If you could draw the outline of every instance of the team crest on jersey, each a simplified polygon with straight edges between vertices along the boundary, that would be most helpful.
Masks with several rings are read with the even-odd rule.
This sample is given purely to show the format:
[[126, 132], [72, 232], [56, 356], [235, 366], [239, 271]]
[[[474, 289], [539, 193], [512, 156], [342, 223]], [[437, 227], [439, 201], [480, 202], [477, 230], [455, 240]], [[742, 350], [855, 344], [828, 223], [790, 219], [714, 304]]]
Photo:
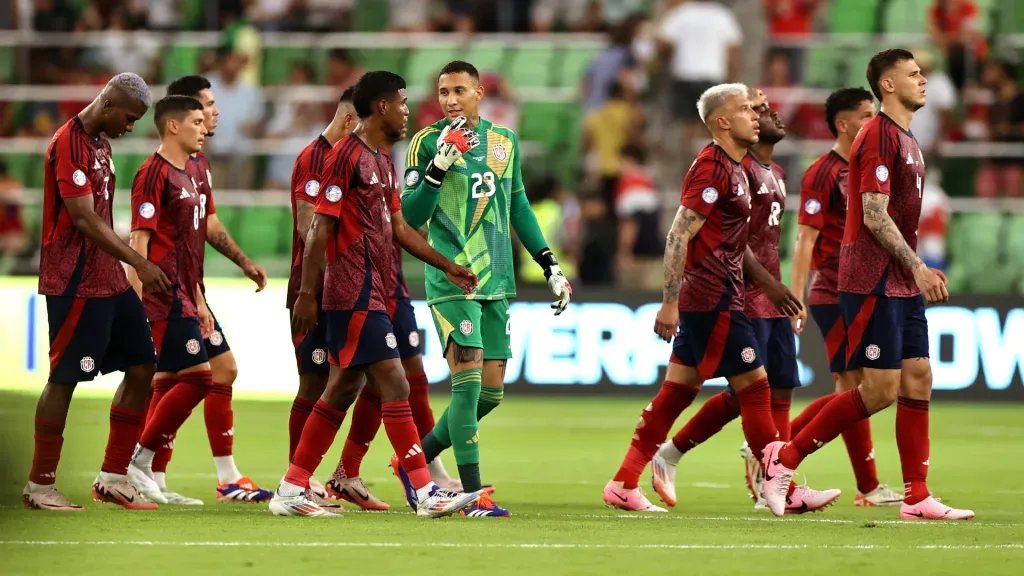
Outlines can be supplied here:
[[473, 333], [474, 328], [473, 323], [469, 320], [463, 320], [460, 324], [460, 330], [463, 334], [468, 336]]
[[388, 333], [385, 338], [385, 343], [389, 348], [394, 349], [397, 347], [397, 340], [393, 333]]
[[87, 181], [87, 177], [83, 171], [79, 169], [74, 172], [72, 176], [72, 181], [76, 186], [81, 187], [85, 185]]
[[703, 200], [707, 203], [711, 204], [717, 201], [719, 197], [719, 193], [717, 189], [713, 187], [706, 187], [702, 192], [701, 196]]
[[872, 344], [867, 346], [865, 350], [865, 354], [868, 359], [873, 361], [879, 359], [880, 355], [880, 347], [874, 344]]
[[84, 356], [80, 361], [80, 368], [83, 372], [87, 373], [91, 373], [95, 368], [95, 362], [93, 358], [89, 356]]
[[418, 347], [420, 343], [420, 337], [418, 331], [415, 330], [410, 333], [408, 339], [410, 347]]
[[155, 214], [155, 205], [149, 202], [145, 202], [140, 205], [139, 210], [139, 214], [142, 218], [147, 219], [151, 219]]
[[406, 176], [405, 182], [407, 187], [412, 187], [416, 186], [420, 179], [419, 173], [415, 170], [410, 170]]
[[322, 365], [326, 360], [326, 354], [325, 350], [321, 348], [316, 348], [312, 353], [311, 358], [314, 363], [318, 365]]
[[189, 354], [193, 355], [197, 355], [200, 350], [200, 344], [198, 340], [193, 338], [188, 340], [186, 344], [186, 350]]
[[878, 165], [875, 170], [876, 179], [881, 183], [886, 182], [889, 178], [889, 170], [886, 166], [882, 165]]
[[804, 210], [807, 214], [814, 215], [819, 213], [821, 209], [821, 205], [819, 201], [815, 199], [810, 199], [805, 202], [804, 206]]
[[223, 336], [220, 331], [214, 330], [209, 338], [210, 342], [213, 346], [218, 346], [222, 345], [224, 341]]
[[753, 362], [756, 358], [756, 354], [753, 348], [749, 347], [745, 347], [741, 352], [741, 358], [744, 362], [749, 364]]
[[335, 185], [330, 185], [326, 190], [325, 195], [327, 200], [331, 202], [338, 202], [342, 197], [342, 192], [339, 186]]
[[310, 180], [306, 182], [304, 189], [307, 196], [314, 197], [318, 195], [320, 188], [319, 182], [315, 180]]
[[500, 144], [496, 144], [492, 146], [492, 152], [496, 160], [502, 161], [506, 160], [507, 156], [507, 152], [504, 146]]

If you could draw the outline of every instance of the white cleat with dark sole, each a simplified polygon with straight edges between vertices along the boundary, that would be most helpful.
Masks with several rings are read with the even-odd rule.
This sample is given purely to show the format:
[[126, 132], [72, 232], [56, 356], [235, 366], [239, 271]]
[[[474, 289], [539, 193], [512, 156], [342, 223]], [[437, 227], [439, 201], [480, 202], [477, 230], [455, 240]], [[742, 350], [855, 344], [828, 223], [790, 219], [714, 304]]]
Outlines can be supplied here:
[[328, 517], [339, 518], [342, 516], [331, 512], [322, 508], [309, 498], [306, 492], [297, 496], [282, 496], [279, 492], [275, 492], [274, 496], [269, 503], [269, 508], [272, 514], [276, 516]]
[[858, 491], [855, 497], [854, 506], [872, 507], [881, 506], [891, 507], [903, 505], [904, 495], [891, 489], [890, 487], [884, 484], [880, 484], [875, 489], [865, 494]]
[[162, 504], [168, 504], [169, 502], [156, 482], [153, 476], [151, 466], [141, 467], [132, 462], [128, 468], [128, 477], [142, 495], [149, 500]]

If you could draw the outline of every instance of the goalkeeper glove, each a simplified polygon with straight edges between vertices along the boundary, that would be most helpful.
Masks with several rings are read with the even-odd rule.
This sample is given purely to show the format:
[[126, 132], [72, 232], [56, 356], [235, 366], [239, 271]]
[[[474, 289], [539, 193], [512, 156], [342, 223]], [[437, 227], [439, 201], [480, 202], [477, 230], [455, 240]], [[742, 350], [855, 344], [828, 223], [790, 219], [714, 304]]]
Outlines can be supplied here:
[[544, 269], [544, 272], [549, 288], [556, 299], [551, 306], [555, 311], [556, 316], [562, 313], [566, 308], [571, 298], [572, 292], [572, 288], [559, 266], [557, 260], [549, 248], [545, 248], [534, 256], [534, 260]]
[[425, 180], [435, 188], [439, 188], [447, 171], [462, 155], [478, 145], [480, 141], [479, 136], [471, 129], [462, 127], [467, 123], [466, 117], [460, 116], [442, 131], [437, 141], [437, 152], [434, 158], [428, 165], [425, 171]]

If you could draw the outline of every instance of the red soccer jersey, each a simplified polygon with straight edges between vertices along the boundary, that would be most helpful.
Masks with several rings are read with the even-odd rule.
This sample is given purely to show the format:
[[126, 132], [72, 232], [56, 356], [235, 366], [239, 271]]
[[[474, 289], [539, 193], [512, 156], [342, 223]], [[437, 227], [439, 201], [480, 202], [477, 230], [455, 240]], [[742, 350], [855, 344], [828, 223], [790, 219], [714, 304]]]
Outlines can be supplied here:
[[731, 159], [723, 149], [714, 144], [709, 144], [700, 153], [684, 179], [681, 205], [706, 217], [706, 221], [688, 247], [679, 299], [679, 311], [686, 312], [736, 310], [744, 310], [744, 296], [742, 260], [747, 244], [751, 203], [748, 179], [741, 163]]
[[[291, 309], [296, 301], [301, 284], [303, 254], [306, 240], [299, 234], [297, 206], [299, 202], [306, 202], [315, 205], [320, 195], [320, 184], [326, 159], [332, 148], [327, 139], [321, 135], [301, 150], [294, 163], [291, 180], [291, 205], [293, 228], [291, 267], [286, 299], [286, 308]], [[315, 291], [318, 302], [322, 298], [324, 279], [322, 270], [318, 275]]]
[[[750, 183], [749, 191], [752, 202], [748, 235], [748, 244], [756, 258], [776, 280], [781, 280], [779, 246], [781, 228], [780, 223], [785, 206], [786, 190], [784, 182], [785, 174], [782, 168], [773, 161], [770, 166], [764, 166], [749, 153], [742, 162]], [[746, 286], [745, 303], [744, 311], [749, 318], [776, 318], [785, 317], [766, 296], [760, 287], [748, 282]]]
[[327, 265], [323, 296], [323, 310], [386, 310], [387, 292], [386, 279], [392, 270], [394, 254], [392, 237], [391, 214], [402, 208], [393, 183], [393, 162], [387, 154], [370, 150], [362, 140], [353, 133], [338, 142], [328, 155], [324, 167], [315, 213], [336, 217], [333, 234], [327, 245]]
[[[212, 176], [209, 162], [203, 153], [199, 152], [191, 157], [186, 167], [186, 172], [192, 181], [195, 190], [199, 195], [201, 213], [205, 212], [206, 216], [215, 214], [216, 210], [212, 192]], [[207, 236], [207, 218], [201, 218], [200, 225], [200, 231], [204, 240]], [[200, 250], [200, 273], [202, 274], [204, 265], [205, 247]]]
[[77, 115], [57, 130], [46, 152], [43, 217], [39, 278], [39, 294], [52, 296], [107, 297], [121, 294], [130, 287], [122, 264], [90, 241], [73, 224], [63, 199], [89, 195], [93, 197], [94, 211], [111, 227], [115, 177], [109, 142], [104, 137], [92, 138], [85, 132]]
[[807, 300], [808, 305], [838, 305], [838, 286], [840, 246], [842, 242], [847, 208], [847, 187], [848, 163], [836, 151], [831, 151], [816, 160], [805, 173], [801, 188], [801, 208], [799, 214], [799, 224], [812, 227], [820, 231], [813, 248], [811, 265], [812, 275]]
[[920, 294], [911, 272], [903, 267], [877, 240], [863, 222], [862, 194], [876, 192], [889, 196], [888, 213], [911, 249], [916, 251], [918, 226], [920, 217], [925, 169], [923, 156], [915, 138], [883, 113], [874, 118], [863, 126], [853, 144], [848, 183], [849, 205], [840, 257], [839, 290], [847, 293], [908, 297]]
[[196, 288], [202, 277], [202, 256], [205, 242], [206, 214], [200, 198], [187, 171], [177, 169], [159, 154], [155, 153], [143, 163], [135, 177], [132, 187], [132, 231], [143, 229], [153, 231], [149, 244], [148, 259], [159, 266], [174, 284], [172, 292], [162, 294], [144, 293], [143, 302], [150, 322], [182, 317], [193, 317], [197, 316]]
[[[393, 264], [391, 271], [386, 280], [385, 285], [389, 297], [387, 305], [387, 310], [389, 315], [393, 315], [398, 300], [409, 299], [410, 296], [403, 272], [403, 248], [396, 242], [394, 242], [393, 259]], [[389, 177], [389, 182], [394, 190], [396, 197], [400, 198], [399, 181], [397, 176]]]

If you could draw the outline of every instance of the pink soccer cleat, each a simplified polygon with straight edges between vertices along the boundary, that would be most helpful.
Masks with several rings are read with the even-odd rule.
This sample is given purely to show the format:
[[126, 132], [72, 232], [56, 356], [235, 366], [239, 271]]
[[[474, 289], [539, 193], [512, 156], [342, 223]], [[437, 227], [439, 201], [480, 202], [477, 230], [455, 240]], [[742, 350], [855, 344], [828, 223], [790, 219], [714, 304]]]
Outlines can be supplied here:
[[962, 510], [949, 507], [942, 504], [932, 497], [929, 497], [924, 500], [916, 504], [911, 505], [903, 502], [900, 514], [900, 518], [906, 520], [967, 520], [972, 519], [975, 515], [972, 510]]
[[625, 489], [618, 483], [613, 480], [608, 482], [603, 493], [603, 499], [607, 506], [623, 510], [637, 512], [667, 512], [667, 510], [651, 503], [646, 497], [643, 491], [639, 487], [634, 489]]
[[788, 491], [795, 471], [782, 465], [779, 459], [779, 452], [786, 443], [779, 441], [775, 441], [768, 444], [763, 451], [764, 476], [763, 493], [767, 506], [775, 516], [780, 517], [786, 513]]
[[804, 485], [800, 485], [795, 487], [792, 493], [787, 500], [785, 514], [800, 514], [821, 511], [835, 502], [841, 496], [841, 491], [837, 489], [833, 489], [821, 491], [815, 490]]
[[158, 508], [157, 504], [146, 499], [129, 480], [126, 475], [106, 475], [102, 472], [96, 479], [92, 487], [92, 495], [95, 501], [104, 502], [114, 504], [130, 510], [154, 510]]

